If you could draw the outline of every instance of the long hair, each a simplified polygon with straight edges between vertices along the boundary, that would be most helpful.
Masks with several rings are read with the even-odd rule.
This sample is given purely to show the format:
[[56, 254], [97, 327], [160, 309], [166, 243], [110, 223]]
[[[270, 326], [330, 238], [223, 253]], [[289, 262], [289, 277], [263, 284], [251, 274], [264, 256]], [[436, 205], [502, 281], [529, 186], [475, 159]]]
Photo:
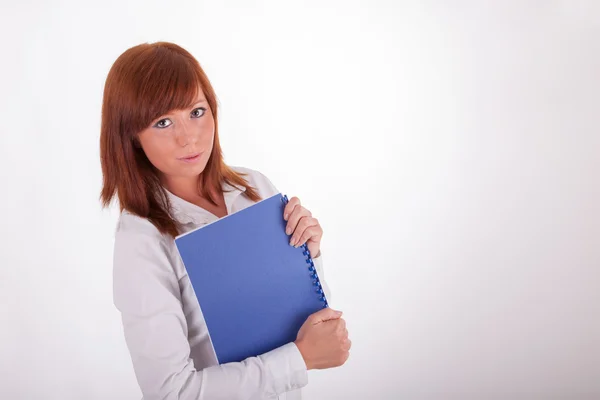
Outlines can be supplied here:
[[118, 197], [120, 211], [126, 210], [150, 221], [160, 232], [174, 237], [181, 233], [181, 227], [170, 212], [170, 203], [155, 168], [150, 162], [137, 141], [137, 134], [149, 126], [154, 119], [172, 110], [190, 107], [197, 98], [199, 87], [203, 91], [213, 116], [215, 127], [213, 148], [206, 166], [198, 180], [198, 193], [213, 204], [217, 204], [211, 193], [222, 190], [222, 183], [246, 187], [245, 195], [254, 201], [259, 201], [260, 197], [254, 188], [243, 178], [246, 174], [236, 172], [224, 163], [218, 132], [218, 111], [216, 95], [205, 73], [196, 59], [186, 50], [175, 44], [167, 42], [144, 43], [128, 49], [117, 58], [109, 71], [104, 88], [101, 120], [100, 155], [103, 178], [103, 185], [100, 196], [102, 208], [108, 207], [114, 197]]

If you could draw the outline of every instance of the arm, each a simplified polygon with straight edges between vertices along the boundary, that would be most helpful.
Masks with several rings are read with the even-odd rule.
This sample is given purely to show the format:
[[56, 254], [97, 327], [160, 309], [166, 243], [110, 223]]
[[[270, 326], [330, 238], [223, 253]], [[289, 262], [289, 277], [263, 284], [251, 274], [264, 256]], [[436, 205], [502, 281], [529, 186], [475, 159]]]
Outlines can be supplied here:
[[290, 343], [257, 357], [251, 357], [241, 362], [213, 366], [197, 371], [190, 356], [190, 347], [187, 339], [188, 329], [183, 309], [178, 279], [169, 259], [166, 243], [160, 233], [117, 231], [115, 239], [114, 264], [113, 268], [114, 302], [122, 316], [125, 337], [138, 383], [146, 399], [247, 399], [259, 397], [272, 397], [307, 384], [307, 370], [302, 356], [294, 343]]

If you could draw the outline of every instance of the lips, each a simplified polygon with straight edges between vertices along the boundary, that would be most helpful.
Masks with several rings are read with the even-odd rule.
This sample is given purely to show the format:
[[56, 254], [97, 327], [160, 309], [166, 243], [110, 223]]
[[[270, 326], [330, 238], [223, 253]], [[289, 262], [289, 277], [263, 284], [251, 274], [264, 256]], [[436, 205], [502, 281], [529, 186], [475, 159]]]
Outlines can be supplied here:
[[178, 159], [183, 160], [190, 160], [195, 158], [201, 154], [202, 153], [195, 153], [195, 154], [188, 156], [180, 158]]

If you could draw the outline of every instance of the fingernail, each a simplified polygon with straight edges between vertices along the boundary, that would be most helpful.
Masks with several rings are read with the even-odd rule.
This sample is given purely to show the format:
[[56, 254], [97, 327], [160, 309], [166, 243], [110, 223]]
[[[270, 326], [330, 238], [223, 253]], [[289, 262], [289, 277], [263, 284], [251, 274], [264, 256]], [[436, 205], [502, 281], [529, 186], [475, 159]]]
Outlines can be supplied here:
[[289, 235], [290, 235], [291, 231], [291, 229], [290, 228], [286, 228], [286, 234]]
[[285, 213], [287, 214], [284, 214], [284, 220], [286, 220], [287, 222], [288, 216], [290, 214]]
[[293, 239], [291, 239], [289, 244], [291, 245], [289, 246], [294, 246], [293, 241]]

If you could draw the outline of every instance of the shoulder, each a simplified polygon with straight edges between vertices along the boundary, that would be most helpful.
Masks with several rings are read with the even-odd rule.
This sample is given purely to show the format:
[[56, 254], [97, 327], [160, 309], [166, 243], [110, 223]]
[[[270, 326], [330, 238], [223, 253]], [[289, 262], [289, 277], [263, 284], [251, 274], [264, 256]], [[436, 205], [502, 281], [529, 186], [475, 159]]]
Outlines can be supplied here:
[[113, 261], [114, 280], [130, 279], [133, 274], [153, 274], [176, 273], [180, 272], [174, 267], [174, 240], [168, 236], [163, 234], [147, 219], [136, 215], [124, 209], [119, 217], [114, 238]]
[[129, 247], [136, 244], [165, 244], [165, 236], [147, 219], [134, 214], [124, 209], [120, 214], [117, 223], [115, 234], [115, 245], [126, 243]]
[[263, 173], [255, 169], [249, 168], [248, 167], [232, 166], [232, 168], [235, 172], [244, 174], [243, 178], [244, 177], [249, 184], [258, 190], [259, 194], [263, 197], [269, 197], [279, 193], [279, 191], [270, 179]]

